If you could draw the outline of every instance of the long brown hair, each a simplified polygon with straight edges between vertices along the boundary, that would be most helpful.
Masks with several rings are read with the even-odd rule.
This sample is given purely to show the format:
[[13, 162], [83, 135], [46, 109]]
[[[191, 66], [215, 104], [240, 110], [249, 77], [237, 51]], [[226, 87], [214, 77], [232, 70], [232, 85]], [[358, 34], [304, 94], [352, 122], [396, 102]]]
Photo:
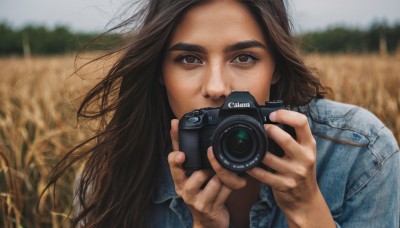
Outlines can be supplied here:
[[[145, 226], [145, 220], [154, 188], [160, 160], [167, 156], [170, 140], [169, 136], [170, 122], [173, 116], [167, 100], [165, 88], [161, 82], [161, 69], [164, 49], [181, 17], [189, 8], [208, 1], [194, 0], [150, 0], [133, 16], [113, 29], [118, 29], [135, 24], [134, 38], [122, 48], [115, 52], [124, 52], [106, 75], [86, 96], [77, 112], [80, 118], [99, 119], [102, 124], [95, 135], [70, 152], [57, 164], [48, 186], [54, 184], [67, 168], [72, 166], [78, 160], [86, 158], [87, 160], [78, 182], [77, 195], [81, 208], [72, 222], [73, 227], [81, 224], [87, 227], [118, 227]], [[278, 81], [271, 88], [271, 99], [280, 99], [291, 105], [300, 105], [308, 103], [312, 98], [323, 97], [325, 90], [319, 81], [303, 63], [298, 53], [292, 36], [288, 17], [283, 0], [247, 0], [242, 2], [253, 14], [264, 32], [267, 41], [273, 49], [273, 54], [277, 64], [275, 75]], [[95, 139], [95, 146], [83, 153], [78, 154], [76, 149]]]

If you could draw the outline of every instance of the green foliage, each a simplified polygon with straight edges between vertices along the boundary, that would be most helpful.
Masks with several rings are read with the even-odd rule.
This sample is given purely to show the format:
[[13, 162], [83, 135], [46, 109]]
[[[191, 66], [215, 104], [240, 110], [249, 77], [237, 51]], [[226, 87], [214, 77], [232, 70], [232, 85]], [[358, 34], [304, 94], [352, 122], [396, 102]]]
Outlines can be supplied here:
[[20, 55], [24, 54], [24, 50], [30, 54], [36, 55], [59, 54], [78, 51], [82, 48], [86, 48], [89, 50], [101, 50], [119, 42], [121, 38], [117, 35], [105, 35], [102, 41], [102, 45], [92, 42], [100, 35], [93, 33], [73, 33], [65, 26], [57, 26], [53, 29], [49, 29], [43, 26], [38, 26], [28, 25], [20, 29], [14, 29], [5, 23], [0, 23], [0, 56], [11, 55]]
[[389, 52], [395, 52], [397, 48], [400, 48], [400, 23], [390, 26], [385, 22], [374, 22], [369, 29], [363, 30], [352, 28], [348, 28], [344, 26], [336, 27], [331, 27], [323, 31], [310, 32], [300, 36], [301, 44], [301, 49], [306, 52], [335, 53], [346, 53], [350, 52], [355, 53], [365, 53], [378, 52], [380, 49], [380, 42], [385, 40], [388, 53]]
[[[45, 54], [61, 54], [69, 52], [74, 52], [83, 48], [87, 50], [107, 50], [118, 45], [122, 41], [122, 37], [117, 34], [107, 34], [99, 37], [99, 34], [91, 33], [72, 33], [66, 26], [58, 26], [51, 30], [42, 26], [38, 26], [28, 25], [21, 29], [14, 29], [5, 23], [0, 23], [0, 56], [9, 55], [23, 55], [25, 46], [25, 54], [41, 55]], [[300, 44], [302, 50], [307, 53], [311, 52], [330, 53], [367, 53], [378, 52], [380, 49], [380, 43], [383, 39], [386, 43], [387, 51], [393, 53], [400, 47], [400, 22], [393, 25], [389, 25], [385, 22], [374, 22], [369, 28], [364, 30], [343, 26], [331, 27], [325, 30], [305, 33], [299, 36]]]
[[[12, 31], [14, 30], [11, 27], [6, 24], [0, 24], [0, 52], [1, 54], [12, 53], [17, 53], [18, 51], [22, 53], [22, 37], [21, 32]], [[18, 42], [17, 44], [16, 40], [20, 40], [19, 44]]]

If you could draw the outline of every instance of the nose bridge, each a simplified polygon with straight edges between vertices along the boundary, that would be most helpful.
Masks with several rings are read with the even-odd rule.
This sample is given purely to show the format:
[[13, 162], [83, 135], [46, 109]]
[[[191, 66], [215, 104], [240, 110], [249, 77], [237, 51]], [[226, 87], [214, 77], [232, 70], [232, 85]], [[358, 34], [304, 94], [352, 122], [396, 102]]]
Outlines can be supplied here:
[[226, 97], [231, 92], [229, 76], [229, 73], [226, 68], [222, 61], [218, 61], [216, 60], [214, 61], [209, 63], [207, 67], [206, 75], [204, 76], [203, 89], [203, 93], [205, 96], [217, 99], [222, 97]]

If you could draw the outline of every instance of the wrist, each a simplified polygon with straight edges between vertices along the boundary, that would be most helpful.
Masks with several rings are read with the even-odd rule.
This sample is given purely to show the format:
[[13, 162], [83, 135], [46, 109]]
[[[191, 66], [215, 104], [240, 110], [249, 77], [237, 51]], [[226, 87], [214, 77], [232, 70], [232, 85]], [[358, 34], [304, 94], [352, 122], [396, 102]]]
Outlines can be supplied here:
[[204, 225], [200, 223], [194, 223], [193, 226], [193, 228], [207, 228], [211, 227], [222, 228], [227, 228], [230, 226], [228, 225], [229, 226], [215, 225]]
[[194, 217], [193, 220], [193, 228], [207, 228], [211, 227], [220, 228], [228, 228], [229, 226], [229, 219], [227, 224], [226, 222], [225, 224], [224, 220], [221, 219], [217, 220], [202, 219], [198, 217]]
[[284, 213], [290, 227], [336, 227], [329, 208], [324, 199], [322, 193], [318, 190], [314, 197], [305, 203], [301, 203], [295, 207], [286, 210]]

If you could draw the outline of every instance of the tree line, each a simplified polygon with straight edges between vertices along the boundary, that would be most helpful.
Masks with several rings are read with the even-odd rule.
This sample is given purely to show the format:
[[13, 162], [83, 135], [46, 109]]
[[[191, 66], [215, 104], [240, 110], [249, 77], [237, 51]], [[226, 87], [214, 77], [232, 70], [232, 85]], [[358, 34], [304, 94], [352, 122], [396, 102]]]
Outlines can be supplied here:
[[[123, 39], [121, 35], [113, 34], [103, 35], [101, 40], [94, 41], [101, 34], [93, 33], [72, 32], [67, 26], [57, 26], [53, 29], [49, 29], [43, 26], [28, 25], [20, 29], [15, 29], [5, 23], [0, 23], [0, 56], [13, 55], [41, 55], [60, 54], [77, 51], [84, 47], [88, 50], [106, 50], [119, 43]], [[378, 52], [383, 50], [387, 52], [392, 53], [400, 49], [400, 22], [390, 25], [384, 22], [375, 22], [367, 29], [352, 28], [344, 26], [331, 27], [324, 30], [304, 33], [297, 36], [301, 50], [307, 53], [311, 52], [328, 53], [371, 53]]]
[[0, 56], [13, 55], [43, 55], [62, 54], [77, 51], [84, 48], [87, 50], [101, 50], [109, 48], [118, 43], [121, 38], [115, 34], [108, 34], [101, 37], [101, 40], [96, 40], [100, 34], [96, 33], [72, 32], [67, 26], [57, 26], [51, 29], [38, 25], [28, 25], [20, 29], [15, 29], [5, 23], [0, 23]]
[[299, 36], [301, 49], [305, 52], [334, 53], [373, 53], [380, 52], [393, 53], [400, 50], [400, 22], [390, 25], [384, 22], [374, 22], [369, 28], [365, 29], [353, 28], [342, 26], [331, 27], [321, 31], [310, 32]]

